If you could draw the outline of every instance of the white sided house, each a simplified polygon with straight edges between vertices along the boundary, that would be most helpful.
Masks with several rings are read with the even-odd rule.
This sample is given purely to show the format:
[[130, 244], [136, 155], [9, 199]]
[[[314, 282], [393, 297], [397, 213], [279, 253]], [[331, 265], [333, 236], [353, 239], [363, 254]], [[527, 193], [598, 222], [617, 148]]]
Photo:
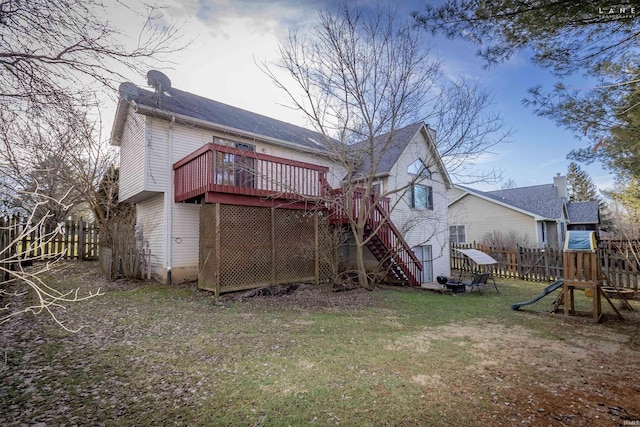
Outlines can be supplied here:
[[[270, 284], [320, 280], [323, 275], [323, 261], [319, 254], [323, 241], [333, 228], [344, 226], [344, 211], [337, 213], [325, 203], [329, 197], [338, 197], [346, 172], [335, 159], [325, 143], [327, 137], [315, 132], [173, 88], [168, 78], [160, 72], [150, 71], [146, 77], [153, 90], [147, 90], [128, 83], [121, 84], [119, 101], [110, 141], [120, 148], [119, 201], [136, 204], [137, 230], [150, 247], [152, 275], [163, 284], [197, 280], [200, 287], [218, 292], [247, 289]], [[434, 146], [435, 133], [421, 122], [394, 132], [393, 138], [398, 149], [383, 153], [375, 192], [368, 196], [377, 205], [368, 230], [378, 229], [368, 245], [370, 259], [376, 259], [391, 279], [417, 286], [437, 275], [449, 275], [449, 253], [447, 243], [447, 204], [445, 193], [452, 185]], [[399, 188], [403, 190], [386, 198], [384, 194]]]

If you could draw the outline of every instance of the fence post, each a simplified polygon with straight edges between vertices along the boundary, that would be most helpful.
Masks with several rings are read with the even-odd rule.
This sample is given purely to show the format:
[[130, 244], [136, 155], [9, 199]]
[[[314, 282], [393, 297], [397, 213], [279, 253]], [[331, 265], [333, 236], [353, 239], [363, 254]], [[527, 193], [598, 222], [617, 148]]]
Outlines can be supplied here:
[[86, 222], [81, 219], [77, 223], [77, 246], [78, 244], [77, 255], [79, 260], [84, 260], [87, 258], [86, 247]]
[[[6, 223], [10, 221], [8, 219], [5, 223], [5, 218], [0, 217], [0, 264], [7, 270], [7, 266], [3, 265], [4, 263], [4, 259], [8, 258], [8, 246], [10, 241], [9, 237], [9, 229]], [[3, 282], [8, 281], [10, 277], [8, 271], [2, 271], [1, 281]]]
[[544, 278], [545, 282], [550, 280], [550, 276], [549, 255], [549, 251], [552, 250], [550, 247], [549, 248], [545, 248], [543, 255], [544, 255], [544, 263], [545, 273]]

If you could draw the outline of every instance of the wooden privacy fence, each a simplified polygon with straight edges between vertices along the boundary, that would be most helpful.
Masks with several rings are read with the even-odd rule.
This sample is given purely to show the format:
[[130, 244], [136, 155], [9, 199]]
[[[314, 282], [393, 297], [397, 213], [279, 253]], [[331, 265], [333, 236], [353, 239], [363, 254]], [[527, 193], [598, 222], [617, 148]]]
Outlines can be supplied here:
[[54, 258], [90, 260], [97, 259], [98, 255], [98, 230], [95, 225], [82, 220], [40, 224], [26, 224], [25, 220], [19, 217], [8, 218], [0, 218], [0, 232], [2, 236], [2, 243], [0, 249], [7, 254], [5, 259], [20, 253], [20, 258], [36, 260]]
[[604, 240], [599, 242], [599, 259], [601, 270], [606, 276], [608, 282], [614, 286], [638, 290], [640, 278], [640, 258], [640, 241], [636, 240]]
[[[494, 276], [532, 281], [549, 282], [562, 278], [564, 270], [562, 255], [562, 250], [551, 248], [528, 248], [518, 247], [504, 248], [490, 247], [475, 242], [468, 244], [451, 244], [451, 269], [467, 271], [473, 268], [473, 263], [467, 262], [464, 255], [454, 249], [477, 249], [490, 255], [498, 262], [490, 267]], [[600, 243], [598, 251], [598, 260], [601, 272], [605, 277], [609, 285], [613, 286], [638, 290], [638, 285], [640, 273], [640, 263], [638, 257], [640, 253], [640, 244], [625, 243], [621, 242], [615, 243], [605, 241]]]
[[[98, 258], [98, 243], [99, 239], [97, 226], [82, 220], [40, 224], [28, 224], [25, 219], [17, 216], [9, 218], [0, 218], [0, 263], [8, 265], [9, 269], [15, 268], [15, 263], [58, 258], [67, 259], [92, 260]], [[7, 280], [6, 273], [1, 279]]]
[[114, 256], [114, 248], [105, 246], [101, 247], [99, 259], [101, 270], [104, 276], [110, 280], [115, 280], [119, 278], [137, 278], [151, 280], [151, 264], [150, 262], [151, 252], [147, 244], [140, 248], [121, 251], [116, 247]]

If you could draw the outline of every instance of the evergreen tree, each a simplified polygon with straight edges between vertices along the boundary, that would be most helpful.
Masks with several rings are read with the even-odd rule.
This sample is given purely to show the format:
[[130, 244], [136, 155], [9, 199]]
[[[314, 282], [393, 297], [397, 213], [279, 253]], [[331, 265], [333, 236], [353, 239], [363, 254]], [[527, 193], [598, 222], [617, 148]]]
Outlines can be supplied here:
[[[479, 55], [486, 60], [486, 66], [496, 65], [523, 51], [532, 52], [532, 61], [561, 77], [553, 89], [536, 87], [530, 89], [530, 98], [523, 103], [533, 107], [536, 114], [551, 118], [559, 125], [573, 131], [590, 142], [588, 147], [571, 151], [570, 158], [579, 162], [599, 161], [615, 172], [621, 183], [640, 179], [640, 143], [638, 139], [640, 118], [640, 10], [627, 0], [609, 4], [582, 0], [542, 0], [532, 1], [510, 0], [481, 1], [475, 0], [448, 0], [438, 5], [427, 4], [422, 10], [412, 13], [417, 23], [427, 30], [470, 40], [480, 46]], [[583, 76], [594, 82], [582, 84], [580, 89], [567, 87], [562, 78], [569, 75]]]
[[608, 192], [607, 194], [618, 206], [620, 211], [618, 215], [620, 217], [616, 222], [616, 229], [623, 224], [618, 224], [618, 221], [635, 226], [631, 228], [637, 229], [637, 228], [640, 223], [640, 181], [631, 178], [630, 182], [624, 185], [618, 184], [615, 190]]
[[597, 188], [593, 181], [587, 172], [581, 169], [577, 163], [571, 162], [568, 167], [567, 178], [568, 200], [571, 202], [592, 201], [599, 200], [597, 193]]
[[597, 187], [587, 172], [581, 169], [577, 163], [571, 162], [568, 167], [567, 176], [567, 182], [568, 198], [569, 202], [598, 201], [600, 216], [600, 226], [603, 231], [608, 231], [614, 226], [609, 208], [606, 202], [599, 196]]

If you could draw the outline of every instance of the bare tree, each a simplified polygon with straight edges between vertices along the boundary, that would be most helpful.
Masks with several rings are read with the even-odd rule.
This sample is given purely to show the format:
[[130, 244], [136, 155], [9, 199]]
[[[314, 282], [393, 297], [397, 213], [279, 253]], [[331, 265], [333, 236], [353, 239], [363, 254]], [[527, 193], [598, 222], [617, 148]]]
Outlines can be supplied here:
[[[449, 164], [449, 173], [463, 173], [468, 162], [505, 137], [496, 133], [503, 127], [500, 117], [486, 114], [485, 109], [492, 99], [475, 84], [463, 81], [450, 84], [444, 82], [441, 75], [441, 62], [429, 55], [417, 31], [407, 22], [401, 22], [392, 10], [379, 8], [369, 15], [345, 2], [336, 14], [329, 11], [320, 12], [317, 22], [307, 36], [292, 30], [287, 41], [280, 47], [282, 61], [277, 65], [294, 81], [291, 86], [279, 77], [267, 63], [261, 67], [288, 96], [294, 107], [302, 111], [314, 128], [325, 136], [323, 143], [334, 157], [345, 177], [342, 187], [343, 197], [326, 202], [342, 204], [344, 199], [350, 203], [346, 207], [350, 227], [355, 239], [359, 283], [368, 286], [363, 249], [376, 232], [366, 236], [365, 229], [367, 219], [376, 208], [375, 203], [362, 203], [356, 215], [352, 215], [354, 193], [360, 191], [368, 198], [379, 172], [384, 153], [393, 149], [397, 131], [417, 121], [432, 120], [443, 129], [438, 148]], [[397, 194], [392, 210], [412, 186], [426, 178], [422, 173], [416, 173], [410, 182], [384, 192], [379, 197]], [[433, 152], [424, 168], [435, 167], [439, 156]]]
[[36, 314], [43, 312], [47, 312], [57, 324], [66, 330], [71, 331], [55, 314], [56, 308], [64, 308], [64, 304], [84, 300], [101, 294], [100, 290], [83, 296], [79, 294], [79, 289], [63, 291], [54, 288], [42, 276], [58, 267], [58, 262], [64, 253], [54, 253], [48, 261], [31, 268], [24, 268], [23, 266], [32, 264], [35, 259], [31, 254], [37, 253], [50, 244], [57, 235], [64, 232], [58, 227], [52, 231], [46, 231], [45, 224], [53, 215], [49, 213], [42, 215], [36, 220], [36, 214], [42, 206], [50, 206], [56, 203], [62, 205], [64, 210], [64, 196], [59, 200], [51, 200], [46, 197], [33, 194], [31, 198], [40, 200], [34, 207], [30, 215], [19, 222], [10, 222], [5, 223], [0, 220], [0, 235], [2, 243], [0, 247], [0, 299], [2, 303], [0, 307], [0, 326], [18, 315], [30, 312]]
[[[77, 141], [77, 132], [67, 132], [79, 126], [85, 130], [88, 122], [100, 125], [100, 108], [105, 96], [115, 93], [119, 82], [127, 79], [125, 74], [141, 72], [154, 62], [179, 49], [180, 31], [176, 26], [166, 25], [158, 7], [145, 5], [133, 7], [118, 2], [117, 6], [144, 21], [135, 43], [127, 41], [132, 34], [127, 34], [110, 20], [108, 7], [98, 0], [27, 1], [1, 0], [0, 5], [0, 100], [0, 163], [4, 170], [10, 170], [25, 189], [34, 188], [38, 175], [46, 174], [57, 179], [56, 169], [46, 165], [55, 159], [55, 163], [64, 167], [69, 165], [73, 156], [88, 139]], [[44, 190], [40, 181], [40, 193]], [[37, 163], [46, 164], [39, 168]]]
[[[58, 1], [36, 0], [0, 0], [0, 129], [0, 166], [3, 209], [7, 212], [17, 209], [29, 213], [36, 224], [52, 219], [52, 212], [60, 207], [54, 203], [63, 194], [68, 202], [58, 216], [67, 215], [80, 204], [86, 205], [86, 213], [96, 218], [101, 232], [107, 229], [116, 212], [113, 196], [116, 181], [102, 178], [114, 167], [116, 156], [102, 134], [101, 110], [107, 96], [112, 96], [118, 84], [133, 72], [138, 74], [166, 59], [168, 55], [186, 47], [181, 41], [180, 28], [163, 20], [160, 8], [144, 3], [133, 6], [117, 1], [115, 7], [141, 19], [141, 27], [136, 35], [129, 33], [111, 18], [109, 6], [98, 0], [62, 0]], [[57, 302], [78, 299], [65, 294], [46, 294], [41, 307], [47, 307]], [[28, 283], [41, 283], [35, 274]]]

